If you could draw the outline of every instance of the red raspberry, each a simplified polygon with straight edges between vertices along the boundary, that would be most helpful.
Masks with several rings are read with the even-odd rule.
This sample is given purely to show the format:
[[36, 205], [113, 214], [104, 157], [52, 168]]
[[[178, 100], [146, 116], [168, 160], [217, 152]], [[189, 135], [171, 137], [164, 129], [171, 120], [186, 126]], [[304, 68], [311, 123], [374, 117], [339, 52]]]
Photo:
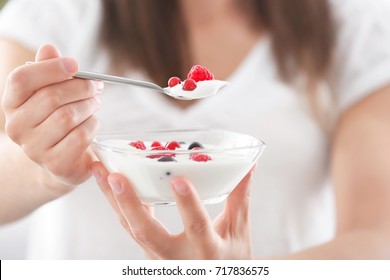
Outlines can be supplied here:
[[196, 82], [195, 80], [191, 79], [186, 79], [183, 84], [183, 90], [188, 91], [192, 91], [197, 87]]
[[161, 145], [159, 146], [153, 147], [152, 150], [167, 150], [167, 148]]
[[[168, 157], [172, 157], [176, 155], [174, 154], [158, 154], [154, 155], [150, 155], [146, 157], [153, 159], [155, 158]], [[152, 148], [153, 152], [155, 150], [169, 150], [165, 147], [161, 146], [156, 146], [158, 147], [154, 147]]]
[[151, 147], [153, 147], [154, 148], [155, 147], [159, 147], [163, 145], [159, 142], [157, 141], [153, 141], [155, 142], [152, 142]]
[[188, 79], [192, 79], [196, 81], [197, 82], [207, 80], [213, 80], [214, 78], [213, 74], [207, 69], [205, 67], [198, 65], [194, 65], [191, 69], [187, 76]]
[[176, 150], [174, 149], [179, 148], [181, 147], [179, 143], [176, 141], [172, 141], [170, 142], [169, 142], [166, 146], [167, 149], [172, 150]]
[[171, 77], [168, 81], [168, 85], [169, 87], [173, 87], [176, 86], [176, 85], [181, 83], [181, 82], [180, 78], [176, 77]]
[[129, 143], [129, 145], [141, 150], [146, 150], [146, 148], [145, 144], [141, 141], [135, 141], [137, 142], [133, 142]]
[[197, 153], [195, 154], [191, 154], [190, 159], [198, 162], [206, 162], [212, 159], [211, 158], [209, 155]]

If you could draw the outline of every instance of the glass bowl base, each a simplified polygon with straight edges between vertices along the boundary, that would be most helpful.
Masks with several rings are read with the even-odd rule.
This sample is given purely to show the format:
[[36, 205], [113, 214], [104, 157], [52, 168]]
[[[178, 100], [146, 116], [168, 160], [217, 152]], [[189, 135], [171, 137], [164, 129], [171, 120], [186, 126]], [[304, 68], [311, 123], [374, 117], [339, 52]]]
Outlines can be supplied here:
[[[217, 204], [222, 202], [226, 199], [229, 194], [230, 193], [228, 193], [215, 197], [201, 200], [202, 203], [207, 205], [208, 204]], [[159, 202], [153, 202], [143, 203], [146, 205], [153, 207], [176, 206], [176, 201], [161, 201]]]

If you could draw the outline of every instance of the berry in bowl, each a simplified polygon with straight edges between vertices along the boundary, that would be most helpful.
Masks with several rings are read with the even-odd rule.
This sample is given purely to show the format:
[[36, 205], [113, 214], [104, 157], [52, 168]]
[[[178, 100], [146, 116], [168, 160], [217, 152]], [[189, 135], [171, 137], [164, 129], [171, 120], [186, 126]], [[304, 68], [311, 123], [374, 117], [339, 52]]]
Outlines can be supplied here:
[[265, 147], [264, 142], [244, 134], [223, 130], [178, 130], [174, 131], [165, 131], [138, 133], [122, 133], [98, 134], [91, 146], [99, 159], [111, 173], [119, 173], [125, 176], [133, 185], [137, 194], [143, 203], [154, 206], [176, 204], [172, 191], [171, 182], [172, 178], [180, 176], [189, 179], [196, 189], [202, 201], [208, 204], [222, 202], [257, 162]]

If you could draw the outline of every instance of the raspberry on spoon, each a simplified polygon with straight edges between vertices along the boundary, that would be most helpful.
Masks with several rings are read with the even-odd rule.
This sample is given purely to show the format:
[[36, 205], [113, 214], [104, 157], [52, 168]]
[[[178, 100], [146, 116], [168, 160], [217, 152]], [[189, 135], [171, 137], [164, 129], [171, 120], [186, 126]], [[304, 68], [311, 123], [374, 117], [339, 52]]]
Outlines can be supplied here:
[[191, 79], [186, 79], [184, 82], [183, 86], [183, 90], [187, 91], [191, 91], [195, 89], [197, 87], [196, 82], [195, 80]]
[[176, 77], [171, 77], [168, 81], [168, 85], [169, 87], [173, 87], [176, 86], [176, 85], [181, 83], [181, 82], [180, 78]]
[[188, 79], [192, 79], [197, 82], [202, 81], [209, 80], [213, 80], [214, 78], [213, 74], [207, 69], [205, 67], [198, 65], [194, 65], [191, 69], [187, 76]]

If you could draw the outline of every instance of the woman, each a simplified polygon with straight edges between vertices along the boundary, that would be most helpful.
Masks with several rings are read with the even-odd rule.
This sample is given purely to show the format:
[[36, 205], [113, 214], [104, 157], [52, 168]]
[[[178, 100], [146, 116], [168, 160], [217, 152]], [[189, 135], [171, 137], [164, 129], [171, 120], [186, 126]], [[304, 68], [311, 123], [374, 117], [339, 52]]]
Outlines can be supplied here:
[[[388, 169], [390, 158], [383, 149], [390, 134], [387, 123], [390, 86], [389, 32], [386, 13], [390, 9], [384, 0], [371, 3], [364, 1], [259, 1], [102, 1], [103, 7], [96, 1], [34, 1], [12, 0], [1, 16], [1, 71], [5, 89], [2, 101], [6, 134], [2, 134], [1, 147], [1, 221], [6, 222], [22, 217], [43, 205], [33, 217], [31, 258], [141, 258], [142, 252], [119, 227], [115, 217], [89, 179], [92, 171], [123, 225], [150, 258], [243, 258], [262, 257], [301, 258], [389, 258], [390, 250], [388, 211], [390, 198]], [[181, 177], [172, 182], [186, 232], [171, 236], [150, 215], [131, 192], [131, 184], [117, 174], [109, 175], [101, 164], [95, 163], [89, 145], [99, 126], [101, 131], [116, 130], [143, 130], [203, 127], [217, 127], [248, 133], [267, 142], [268, 147], [253, 176], [251, 196], [251, 231], [248, 220], [248, 175], [230, 196], [223, 211], [220, 204], [208, 209], [212, 216], [222, 211], [215, 230], [188, 182]], [[104, 91], [101, 83], [69, 79], [80, 68], [151, 79], [163, 85], [169, 76], [183, 76], [192, 64], [205, 65], [219, 79], [232, 81], [223, 94], [194, 103], [176, 101], [135, 89], [107, 85]], [[174, 208], [155, 210], [158, 219], [174, 233], [181, 232], [180, 218]], [[54, 44], [66, 55], [76, 58], [62, 57], [56, 48], [47, 44], [37, 51], [35, 65], [22, 65], [32, 59], [37, 48], [47, 42]], [[330, 116], [325, 116], [322, 98], [332, 94]], [[326, 134], [326, 121], [330, 118], [336, 118], [332, 133]], [[329, 173], [335, 198], [327, 181]]]

